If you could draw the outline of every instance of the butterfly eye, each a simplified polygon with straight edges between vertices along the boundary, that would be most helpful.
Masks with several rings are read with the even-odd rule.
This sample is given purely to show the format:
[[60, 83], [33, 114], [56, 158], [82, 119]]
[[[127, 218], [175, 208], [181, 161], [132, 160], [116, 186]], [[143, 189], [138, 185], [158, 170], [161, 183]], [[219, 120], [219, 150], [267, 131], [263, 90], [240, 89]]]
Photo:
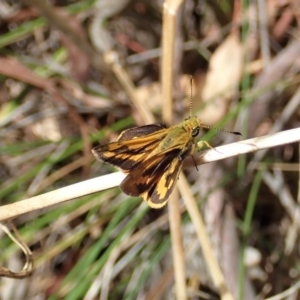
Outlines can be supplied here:
[[192, 137], [196, 137], [199, 133], [200, 129], [199, 127], [196, 127], [192, 129], [192, 134], [191, 132]]

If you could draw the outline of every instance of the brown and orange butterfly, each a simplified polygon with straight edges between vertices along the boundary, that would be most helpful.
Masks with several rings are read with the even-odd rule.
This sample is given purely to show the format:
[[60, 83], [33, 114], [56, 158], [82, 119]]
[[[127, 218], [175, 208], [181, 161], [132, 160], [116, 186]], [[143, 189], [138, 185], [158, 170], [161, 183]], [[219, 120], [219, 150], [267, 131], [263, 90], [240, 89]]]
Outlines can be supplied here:
[[[197, 149], [202, 148], [203, 143], [210, 147], [206, 141], [200, 141], [197, 145], [196, 138], [200, 132], [200, 128], [213, 128], [202, 124], [198, 117], [190, 117], [179, 124], [168, 127], [164, 125], [152, 124], [133, 128], [123, 131], [115, 142], [95, 147], [92, 152], [98, 159], [111, 164], [119, 168], [127, 174], [120, 186], [121, 190], [128, 195], [132, 196], [141, 197], [146, 200], [149, 206], [153, 208], [161, 208], [166, 204], [178, 178], [180, 172], [182, 168], [184, 159], [188, 156], [193, 155]], [[240, 134], [237, 131], [231, 133]]]

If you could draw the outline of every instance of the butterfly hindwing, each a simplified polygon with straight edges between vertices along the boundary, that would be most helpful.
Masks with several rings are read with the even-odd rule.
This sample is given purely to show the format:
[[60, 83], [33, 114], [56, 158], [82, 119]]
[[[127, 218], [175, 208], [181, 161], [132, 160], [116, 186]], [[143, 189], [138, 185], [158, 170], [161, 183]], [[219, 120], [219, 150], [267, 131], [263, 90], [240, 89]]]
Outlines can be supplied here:
[[167, 202], [169, 197], [172, 192], [175, 185], [178, 179], [180, 172], [182, 168], [182, 161], [178, 160], [173, 160], [170, 165], [169, 169], [163, 174], [158, 182], [152, 182], [151, 187], [142, 194], [143, 199], [147, 201], [149, 206], [153, 208], [160, 208], [164, 206]]
[[152, 208], [159, 208], [164, 206], [169, 196], [173, 189], [178, 177], [180, 171], [182, 167], [182, 161], [179, 157], [180, 153], [180, 149], [176, 149], [160, 155], [156, 155], [144, 161], [130, 171], [130, 172], [120, 185], [121, 189], [127, 194], [134, 196], [142, 196]]

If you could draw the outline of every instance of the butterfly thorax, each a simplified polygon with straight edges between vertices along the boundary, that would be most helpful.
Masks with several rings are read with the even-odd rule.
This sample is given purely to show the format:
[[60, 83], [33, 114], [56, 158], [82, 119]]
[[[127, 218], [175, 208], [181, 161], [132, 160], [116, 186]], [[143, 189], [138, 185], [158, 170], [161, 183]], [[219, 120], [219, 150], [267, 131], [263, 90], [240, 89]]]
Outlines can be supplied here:
[[167, 152], [172, 151], [176, 149], [180, 150], [180, 153], [191, 154], [193, 153], [196, 145], [195, 139], [199, 132], [201, 126], [201, 122], [198, 117], [192, 117], [185, 120], [179, 124], [172, 126], [167, 132], [165, 136], [158, 145], [152, 152], [149, 156], [166, 153]]

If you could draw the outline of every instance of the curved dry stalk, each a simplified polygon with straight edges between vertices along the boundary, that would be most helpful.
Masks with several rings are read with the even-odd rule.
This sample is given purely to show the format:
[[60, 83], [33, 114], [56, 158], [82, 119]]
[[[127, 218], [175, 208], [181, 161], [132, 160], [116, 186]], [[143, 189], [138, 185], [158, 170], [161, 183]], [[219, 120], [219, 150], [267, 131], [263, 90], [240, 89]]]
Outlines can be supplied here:
[[31, 275], [32, 272], [34, 267], [33, 264], [32, 252], [24, 242], [21, 237], [14, 225], [12, 223], [11, 225], [14, 236], [11, 232], [5, 225], [0, 223], [0, 227], [10, 238], [14, 243], [18, 245], [25, 255], [26, 261], [21, 271], [15, 272], [1, 266], [0, 267], [0, 277], [4, 277], [18, 279], [22, 279], [27, 277]]

